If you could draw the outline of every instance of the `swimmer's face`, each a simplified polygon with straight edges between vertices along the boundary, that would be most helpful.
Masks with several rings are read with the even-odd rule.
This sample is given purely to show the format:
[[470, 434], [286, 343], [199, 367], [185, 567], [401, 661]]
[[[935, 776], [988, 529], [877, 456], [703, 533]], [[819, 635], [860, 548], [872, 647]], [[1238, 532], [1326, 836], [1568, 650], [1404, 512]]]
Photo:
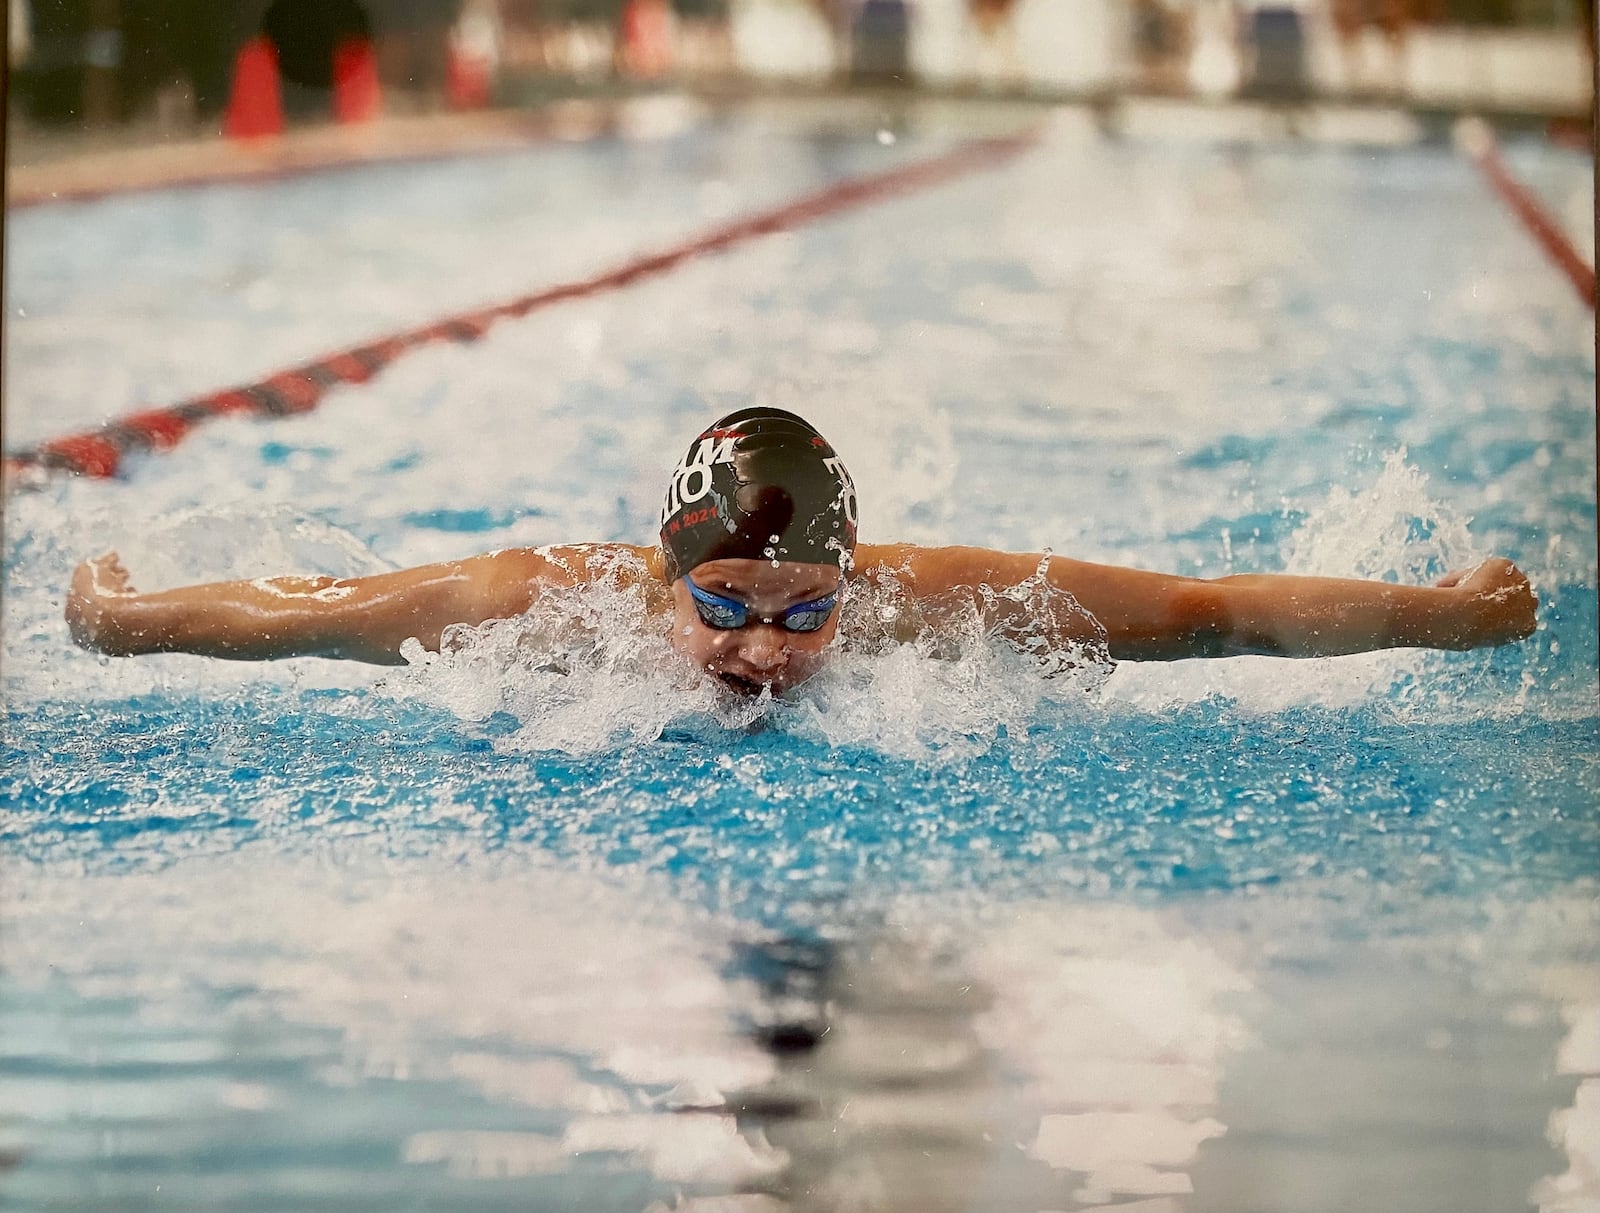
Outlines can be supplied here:
[[[672, 644], [679, 652], [738, 692], [754, 694], [768, 684], [775, 695], [806, 680], [820, 668], [838, 627], [837, 606], [818, 630], [810, 632], [790, 631], [782, 621], [786, 610], [827, 597], [838, 589], [842, 575], [837, 568], [812, 564], [742, 559], [726, 559], [702, 563], [671, 585], [674, 605]], [[690, 578], [704, 592], [742, 604], [748, 608], [748, 622], [741, 628], [719, 629], [705, 623], [688, 586]]]

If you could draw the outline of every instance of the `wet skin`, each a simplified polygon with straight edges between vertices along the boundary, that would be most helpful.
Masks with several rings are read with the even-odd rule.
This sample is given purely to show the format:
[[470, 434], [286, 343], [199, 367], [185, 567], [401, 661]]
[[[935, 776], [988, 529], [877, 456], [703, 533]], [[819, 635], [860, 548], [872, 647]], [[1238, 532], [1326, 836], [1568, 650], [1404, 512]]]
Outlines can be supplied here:
[[710, 627], [700, 617], [683, 577], [672, 583], [673, 623], [670, 640], [676, 650], [738, 692], [754, 695], [767, 685], [776, 695], [807, 680], [821, 667], [838, 628], [837, 607], [820, 630], [807, 633], [789, 631], [780, 620], [789, 607], [823, 598], [837, 589], [842, 575], [835, 566], [739, 559], [727, 559], [702, 563], [689, 574], [703, 590], [739, 601], [750, 608], [750, 621], [743, 628], [722, 630]]

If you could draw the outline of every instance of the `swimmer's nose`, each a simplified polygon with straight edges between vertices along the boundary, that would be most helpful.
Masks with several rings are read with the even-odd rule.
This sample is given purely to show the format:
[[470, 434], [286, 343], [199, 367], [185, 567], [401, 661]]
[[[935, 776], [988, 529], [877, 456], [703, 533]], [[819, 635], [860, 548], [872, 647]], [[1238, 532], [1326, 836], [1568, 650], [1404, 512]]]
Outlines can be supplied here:
[[747, 628], [741, 637], [742, 641], [739, 655], [745, 663], [758, 672], [771, 672], [781, 669], [787, 664], [789, 656], [788, 643], [783, 629], [775, 625], [756, 624]]

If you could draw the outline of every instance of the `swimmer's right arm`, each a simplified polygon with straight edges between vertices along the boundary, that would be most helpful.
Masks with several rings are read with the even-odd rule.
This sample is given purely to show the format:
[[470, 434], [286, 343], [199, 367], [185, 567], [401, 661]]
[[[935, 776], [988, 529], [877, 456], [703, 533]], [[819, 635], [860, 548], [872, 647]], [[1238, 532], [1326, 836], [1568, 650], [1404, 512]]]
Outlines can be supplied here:
[[283, 577], [205, 584], [145, 593], [136, 591], [114, 552], [80, 564], [71, 583], [64, 613], [74, 641], [86, 648], [116, 657], [174, 651], [237, 660], [263, 660], [299, 656], [318, 656], [392, 665], [405, 664], [399, 649], [410, 638], [435, 651], [446, 627], [514, 616], [528, 610], [541, 584], [570, 584], [587, 575], [593, 549], [516, 549], [361, 578]]

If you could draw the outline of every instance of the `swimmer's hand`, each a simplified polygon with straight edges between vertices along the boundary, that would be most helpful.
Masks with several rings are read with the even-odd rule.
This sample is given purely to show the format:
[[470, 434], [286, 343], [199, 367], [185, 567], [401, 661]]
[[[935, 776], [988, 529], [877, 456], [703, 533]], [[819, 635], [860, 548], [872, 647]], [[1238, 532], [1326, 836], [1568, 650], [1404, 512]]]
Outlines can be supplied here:
[[65, 617], [73, 640], [83, 648], [112, 655], [126, 655], [134, 650], [125, 647], [126, 640], [118, 626], [118, 608], [136, 596], [129, 573], [113, 550], [83, 562], [74, 571], [65, 606]]
[[1440, 637], [1441, 647], [1463, 649], [1503, 645], [1524, 639], [1535, 631], [1538, 600], [1526, 576], [1510, 560], [1492, 557], [1469, 570], [1457, 570], [1439, 580], [1438, 587], [1454, 590], [1456, 626]]

